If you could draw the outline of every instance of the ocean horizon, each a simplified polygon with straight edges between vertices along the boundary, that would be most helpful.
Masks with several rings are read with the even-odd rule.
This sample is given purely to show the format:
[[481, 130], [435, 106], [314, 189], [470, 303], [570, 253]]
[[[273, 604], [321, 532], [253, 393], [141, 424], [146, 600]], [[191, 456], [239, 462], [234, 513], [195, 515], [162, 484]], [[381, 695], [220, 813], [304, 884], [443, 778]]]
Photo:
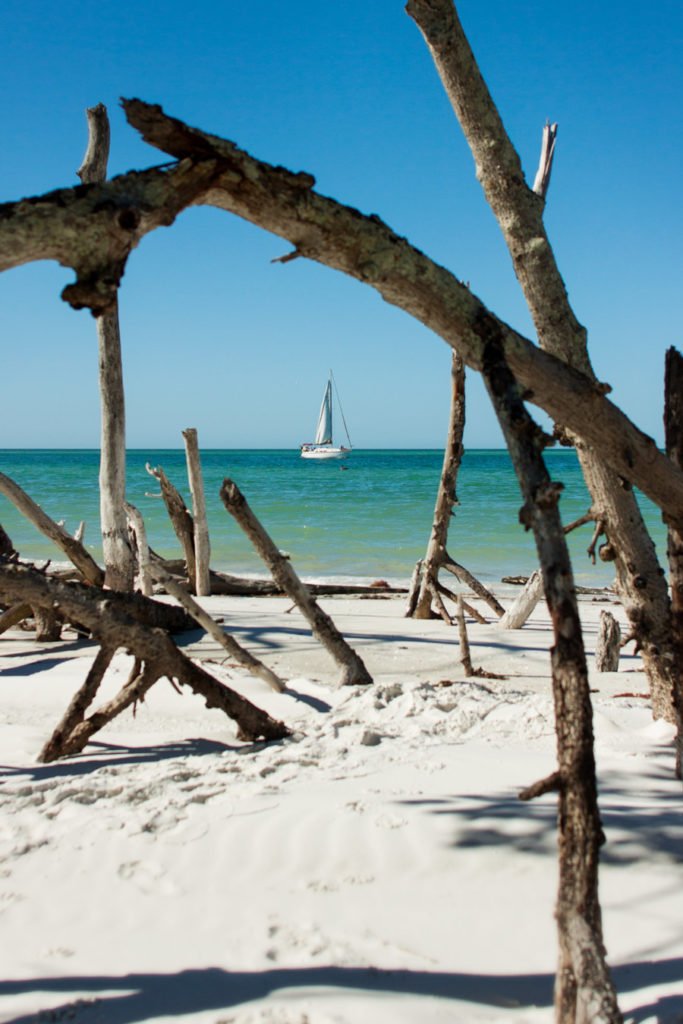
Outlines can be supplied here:
[[[265, 568], [241, 530], [220, 502], [219, 491], [224, 478], [233, 478], [278, 547], [288, 553], [298, 574], [310, 579], [384, 580], [405, 584], [427, 547], [443, 458], [443, 449], [404, 448], [354, 449], [347, 460], [314, 461], [301, 459], [296, 448], [200, 449], [214, 569], [241, 575], [264, 575]], [[447, 544], [452, 557], [490, 585], [509, 575], [528, 575], [537, 565], [533, 536], [519, 524], [520, 492], [506, 448], [466, 449], [456, 487], [458, 498]], [[0, 448], [0, 470], [19, 484], [46, 513], [73, 534], [81, 521], [86, 522], [85, 545], [101, 563], [99, 532], [99, 448]], [[166, 558], [182, 556], [155, 481], [144, 465], [161, 466], [191, 507], [184, 448], [130, 448], [127, 452], [127, 498], [144, 516], [150, 545]], [[554, 448], [546, 451], [549, 472], [563, 487], [559, 509], [566, 524], [587, 512], [590, 502], [574, 449]], [[0, 521], [24, 559], [63, 562], [65, 557], [23, 517], [6, 498], [0, 494]], [[594, 567], [585, 553], [592, 535], [591, 523], [572, 532], [568, 538], [578, 585], [605, 586], [613, 581], [613, 566], [598, 561]], [[660, 512], [648, 499], [638, 496], [661, 559], [667, 547]]]

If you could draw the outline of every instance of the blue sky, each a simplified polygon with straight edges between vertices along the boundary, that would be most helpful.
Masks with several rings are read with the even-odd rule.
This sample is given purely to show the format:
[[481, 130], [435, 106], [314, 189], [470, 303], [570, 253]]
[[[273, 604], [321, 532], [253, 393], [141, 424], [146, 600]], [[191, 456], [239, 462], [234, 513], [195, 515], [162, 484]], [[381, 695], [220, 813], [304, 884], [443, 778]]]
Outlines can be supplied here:
[[[125, 123], [117, 99], [136, 95], [199, 127], [233, 140], [260, 158], [315, 174], [319, 191], [381, 218], [462, 279], [501, 317], [533, 338], [532, 328], [495, 221], [484, 203], [467, 148], [416, 26], [394, 0], [280, 3], [165, 3], [4, 0], [1, 16], [0, 107], [3, 131], [0, 202], [74, 184], [86, 141], [85, 107], [104, 101], [112, 121], [111, 175], [164, 162]], [[203, 447], [291, 447], [310, 439], [329, 366], [334, 369], [353, 443], [358, 447], [441, 447], [448, 417], [450, 353], [444, 343], [367, 288], [313, 262], [271, 263], [289, 248], [282, 241], [215, 209], [194, 209], [142, 241], [129, 262], [120, 293], [129, 447], [182, 447], [181, 429], [195, 425]], [[683, 10], [674, 0], [559, 4], [462, 0], [460, 15], [529, 178], [534, 176], [544, 120], [559, 122], [558, 148], [546, 213], [548, 230], [577, 315], [587, 327], [595, 372], [614, 387], [613, 397], [641, 427], [661, 442], [663, 352], [681, 340], [681, 45]], [[0, 274], [2, 357], [0, 447], [98, 447], [97, 335], [90, 314], [69, 310], [58, 295], [73, 273], [43, 262]], [[468, 374], [467, 447], [498, 447], [502, 440], [480, 381]]]

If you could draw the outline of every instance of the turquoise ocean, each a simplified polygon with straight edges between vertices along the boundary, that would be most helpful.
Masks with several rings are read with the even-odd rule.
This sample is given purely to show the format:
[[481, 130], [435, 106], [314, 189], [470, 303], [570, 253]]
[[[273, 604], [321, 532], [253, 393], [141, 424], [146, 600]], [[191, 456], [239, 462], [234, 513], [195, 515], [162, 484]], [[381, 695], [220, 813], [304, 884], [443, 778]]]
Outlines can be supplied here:
[[[296, 570], [306, 578], [357, 578], [407, 582], [417, 559], [425, 555], [443, 457], [442, 450], [404, 450], [355, 450], [345, 462], [304, 460], [293, 450], [203, 450], [201, 456], [214, 568], [237, 574], [263, 575], [265, 570], [246, 538], [219, 501], [219, 490], [224, 477], [234, 479], [280, 549], [288, 552]], [[448, 540], [451, 555], [484, 581], [497, 582], [505, 575], [528, 574], [537, 566], [533, 538], [519, 523], [520, 494], [507, 451], [501, 450], [466, 450], [456, 487], [459, 501]], [[99, 541], [98, 450], [0, 450], [0, 470], [14, 480], [55, 520], [62, 520], [72, 534], [82, 519], [86, 522], [85, 543], [96, 559], [102, 559]], [[161, 466], [191, 507], [184, 450], [129, 450], [127, 457], [127, 499], [143, 513], [151, 546], [166, 557], [181, 556], [155, 482], [144, 465]], [[573, 449], [550, 449], [546, 459], [552, 477], [564, 485], [560, 508], [566, 524], [586, 512], [590, 503]], [[24, 558], [63, 561], [63, 556], [0, 494], [0, 522]], [[593, 528], [588, 524], [569, 535], [577, 583], [587, 586], [603, 586], [613, 580], [612, 567], [599, 562], [594, 568], [586, 555]], [[658, 510], [641, 495], [643, 512], [655, 539], [660, 560], [665, 557], [665, 533]]]

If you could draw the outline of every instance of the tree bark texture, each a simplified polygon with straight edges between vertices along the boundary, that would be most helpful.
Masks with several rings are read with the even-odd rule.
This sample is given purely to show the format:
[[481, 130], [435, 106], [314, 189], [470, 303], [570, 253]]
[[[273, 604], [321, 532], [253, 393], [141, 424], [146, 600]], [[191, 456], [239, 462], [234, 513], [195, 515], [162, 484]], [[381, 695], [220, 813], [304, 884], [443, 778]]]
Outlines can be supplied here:
[[547, 439], [529, 417], [512, 374], [506, 366], [502, 347], [494, 343], [487, 348], [483, 377], [506, 438], [524, 500], [520, 520], [534, 533], [553, 630], [554, 645], [551, 651], [552, 677], [557, 742], [558, 774], [553, 776], [559, 792], [558, 820], [559, 878], [557, 913], [560, 952], [555, 990], [556, 1024], [621, 1024], [622, 1019], [607, 965], [602, 939], [601, 913], [598, 892], [598, 860], [603, 836], [598, 806], [589, 682], [571, 565], [558, 507], [560, 488], [550, 479], [541, 454]]
[[609, 611], [603, 610], [600, 616], [600, 622], [595, 654], [595, 667], [598, 672], [618, 672], [620, 651], [621, 631], [619, 624], [615, 618]]
[[288, 560], [279, 551], [254, 514], [240, 490], [232, 480], [225, 479], [221, 488], [220, 497], [227, 510], [239, 524], [272, 574], [275, 581], [291, 598], [309, 623], [313, 634], [326, 649], [342, 671], [338, 685], [370, 684], [372, 680], [362, 660], [341, 635], [330, 617], [322, 610], [298, 577]]
[[104, 648], [115, 650], [121, 648], [130, 652], [143, 666], [140, 676], [126, 684], [114, 700], [77, 725], [60, 747], [60, 756], [82, 750], [92, 735], [117, 714], [141, 698], [155, 681], [163, 676], [187, 686], [204, 698], [207, 706], [219, 708], [237, 723], [240, 738], [252, 741], [281, 739], [289, 735], [289, 730], [245, 698], [225, 686], [181, 652], [165, 630], [146, 626], [126, 612], [132, 606], [154, 602], [130, 595], [51, 580], [35, 570], [22, 566], [0, 566], [0, 593], [8, 595], [12, 601], [29, 603], [34, 607], [56, 607], [65, 619], [82, 622]]
[[104, 583], [104, 574], [81, 543], [70, 536], [64, 528], [52, 520], [10, 477], [0, 473], [0, 490], [30, 522], [59, 548], [79, 571], [86, 581], [98, 586]]
[[124, 100], [125, 115], [149, 143], [178, 159], [177, 165], [136, 172], [78, 190], [65, 189], [0, 207], [0, 271], [38, 259], [52, 259], [75, 270], [78, 279], [61, 293], [75, 308], [89, 307], [97, 316], [111, 307], [129, 253], [149, 231], [171, 222], [185, 206], [202, 203], [222, 208], [292, 242], [296, 253], [337, 269], [375, 288], [385, 300], [409, 313], [455, 348], [468, 366], [481, 371], [484, 344], [495, 337], [502, 343], [508, 364], [535, 404], [597, 449], [619, 474], [637, 486], [674, 519], [680, 519], [683, 506], [683, 475], [644, 433], [604, 396], [604, 388], [535, 345], [495, 317], [453, 274], [434, 263], [380, 221], [315, 193], [311, 175], [297, 174], [257, 161], [231, 143], [195, 129], [165, 115], [160, 107], [137, 100]]
[[[676, 748], [676, 776], [683, 779], [683, 531], [674, 523], [668, 522], [668, 554], [672, 602], [673, 633], [676, 652], [676, 671], [673, 692], [674, 715], [677, 727]], [[673, 347], [666, 352], [665, 377], [665, 413], [664, 418], [666, 451], [673, 464], [683, 468], [683, 356]]]
[[447, 539], [454, 506], [459, 503], [456, 494], [456, 483], [463, 452], [463, 438], [465, 422], [465, 366], [458, 353], [453, 351], [451, 363], [451, 397], [449, 422], [441, 475], [436, 501], [430, 538], [422, 565], [420, 587], [413, 616], [418, 619], [428, 619], [433, 617], [432, 604], [432, 595], [438, 580], [439, 570], [447, 558]]
[[[521, 163], [477, 65], [452, 0], [409, 0], [406, 8], [422, 32], [449, 99], [472, 152], [478, 180], [501, 228], [543, 349], [585, 374], [594, 387], [609, 391], [595, 379], [588, 355], [586, 330], [575, 317], [544, 226], [543, 217], [545, 188], [538, 193], [527, 186]], [[596, 516], [604, 520], [606, 534], [615, 553], [618, 587], [633, 629], [640, 641], [644, 664], [651, 685], [654, 716], [671, 717], [671, 696], [675, 675], [675, 654], [672, 643], [669, 601], [666, 582], [632, 490], [624, 487], [620, 472], [602, 445], [564, 417], [550, 413], [561, 426], [586, 443], [576, 445]], [[554, 146], [554, 137], [545, 148]]]
[[193, 519], [181, 495], [168, 478], [161, 467], [152, 467], [146, 463], [146, 471], [159, 481], [162, 496], [174, 530], [182, 548], [185, 560], [185, 568], [192, 588], [196, 594], [196, 562], [194, 542], [195, 532]]
[[[126, 468], [125, 405], [118, 306], [118, 299], [114, 297], [110, 311], [97, 318], [97, 329], [99, 348], [99, 377], [101, 412], [100, 500], [100, 514], [106, 584], [114, 590], [132, 591], [134, 580], [134, 560], [129, 541], [125, 508]], [[88, 144], [83, 162], [77, 173], [83, 184], [99, 183], [106, 180], [110, 141], [109, 121], [105, 105], [99, 104], [86, 110], [89, 131]]]
[[210, 544], [203, 481], [196, 428], [188, 428], [182, 432], [185, 443], [189, 483], [193, 502], [194, 534], [194, 547], [196, 563], [195, 576], [195, 591], [198, 596], [209, 596], [211, 592], [210, 583]]

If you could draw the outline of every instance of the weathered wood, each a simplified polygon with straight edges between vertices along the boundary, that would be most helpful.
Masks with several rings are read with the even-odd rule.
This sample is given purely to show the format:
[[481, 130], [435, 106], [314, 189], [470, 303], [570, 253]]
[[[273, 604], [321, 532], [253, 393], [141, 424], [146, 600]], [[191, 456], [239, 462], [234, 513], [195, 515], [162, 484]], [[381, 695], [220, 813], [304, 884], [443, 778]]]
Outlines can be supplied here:
[[275, 673], [247, 651], [212, 618], [164, 568], [161, 560], [155, 557], [151, 562], [150, 571], [154, 578], [173, 596], [177, 599], [195, 620], [232, 657], [256, 676], [264, 681], [277, 692], [283, 692], [286, 688], [284, 683]]
[[492, 593], [468, 570], [463, 566], [448, 556], [444, 563], [444, 568], [456, 576], [461, 582], [467, 586], [490, 607], [499, 618], [504, 615], [505, 610], [493, 593]]
[[28, 618], [33, 617], [33, 610], [30, 605], [20, 602], [6, 609], [0, 616], [0, 635]]
[[598, 888], [599, 849], [604, 839], [598, 805], [590, 689], [572, 569], [558, 508], [560, 489], [550, 478], [541, 454], [548, 439], [530, 418], [500, 346], [494, 341], [487, 346], [484, 379], [506, 439], [524, 501], [520, 519], [527, 528], [533, 530], [553, 632], [554, 645], [551, 651], [552, 678], [559, 778], [558, 825], [559, 882], [556, 914], [560, 952], [555, 987], [556, 1024], [622, 1024], [616, 993], [606, 962]]
[[227, 510], [239, 524], [272, 574], [275, 581], [291, 598], [307, 620], [314, 635], [327, 650], [341, 670], [339, 685], [371, 684], [372, 680], [361, 658], [349, 645], [337, 629], [332, 620], [319, 606], [306, 587], [300, 580], [289, 562], [279, 551], [251, 509], [242, 493], [233, 481], [224, 479], [220, 492], [220, 497]]
[[460, 658], [465, 676], [469, 676], [473, 675], [473, 669], [465, 619], [464, 606], [462, 595], [458, 595], [457, 608], [457, 616], [459, 632]]
[[408, 596], [405, 609], [405, 617], [412, 617], [415, 610], [421, 587], [423, 560], [419, 558], [414, 567], [408, 589]]
[[[115, 590], [132, 591], [134, 579], [134, 559], [129, 542], [125, 507], [126, 472], [125, 409], [118, 303], [115, 296], [110, 310], [97, 319], [97, 330], [99, 349], [99, 379], [101, 412], [100, 491], [100, 516], [106, 585]], [[83, 184], [100, 183], [106, 179], [110, 142], [109, 122], [106, 107], [101, 103], [86, 110], [89, 132], [86, 153], [77, 173]]]
[[552, 168], [558, 125], [547, 122], [543, 129], [541, 150], [539, 164], [533, 186], [534, 193], [545, 199], [548, 190]]
[[127, 649], [143, 666], [140, 678], [126, 684], [113, 701], [76, 726], [61, 749], [73, 753], [81, 751], [92, 735], [122, 710], [141, 698], [155, 680], [164, 676], [178, 681], [203, 697], [208, 707], [219, 708], [237, 723], [240, 737], [248, 740], [267, 739], [281, 739], [290, 734], [287, 727], [214, 678], [177, 648], [166, 630], [147, 627], [127, 613], [127, 608], [140, 604], [154, 605], [150, 599], [77, 584], [51, 580], [35, 570], [18, 565], [0, 566], [0, 594], [7, 594], [12, 601], [29, 603], [34, 607], [56, 607], [65, 619], [81, 621], [106, 649]]
[[35, 260], [53, 259], [76, 270], [77, 282], [65, 288], [62, 296], [76, 308], [89, 307], [97, 316], [109, 309], [129, 253], [146, 233], [172, 221], [181, 210], [192, 203], [206, 203], [234, 213], [294, 243], [299, 254], [329, 265], [377, 289], [386, 300], [410, 313], [459, 351], [467, 364], [480, 371], [484, 339], [495, 334], [504, 345], [507, 361], [523, 386], [534, 393], [534, 402], [601, 452], [617, 473], [643, 490], [660, 508], [679, 518], [683, 507], [683, 474], [658, 450], [655, 442], [632, 424], [625, 415], [604, 397], [604, 389], [536, 346], [496, 318], [461, 282], [389, 229], [376, 217], [366, 217], [313, 191], [314, 178], [256, 161], [231, 143], [189, 127], [165, 115], [160, 107], [125, 99], [126, 116], [151, 144], [180, 159], [178, 165], [131, 173], [82, 190], [61, 189], [38, 198], [4, 204], [0, 221], [0, 271]]
[[[377, 289], [384, 299], [410, 313], [444, 339], [473, 369], [481, 370], [484, 345], [487, 339], [496, 337], [503, 346], [507, 362], [522, 386], [533, 394], [533, 400], [554, 419], [597, 448], [623, 478], [637, 485], [662, 508], [680, 517], [683, 506], [683, 474], [605, 396], [605, 388], [522, 337], [498, 319], [473, 295], [472, 291], [385, 226], [378, 217], [366, 217], [313, 191], [314, 178], [275, 168], [253, 158], [229, 142], [190, 127], [164, 114], [161, 108], [133, 100], [122, 101], [127, 117], [149, 143], [178, 158], [213, 157], [227, 167], [225, 174], [216, 177], [203, 201], [235, 214], [293, 242], [298, 254], [331, 266]], [[542, 207], [540, 198], [527, 190], [535, 203]]]
[[83, 722], [87, 710], [93, 702], [105, 673], [114, 655], [115, 650], [103, 646], [99, 650], [89, 670], [85, 681], [73, 697], [63, 717], [42, 749], [38, 757], [39, 762], [48, 763], [65, 755], [64, 745], [76, 727]]
[[99, 586], [104, 582], [104, 574], [81, 543], [69, 535], [64, 528], [55, 523], [11, 478], [0, 472], [0, 490], [35, 527], [57, 545], [78, 570], [86, 581]]
[[153, 592], [153, 586], [150, 565], [150, 553], [144, 520], [138, 509], [130, 503], [126, 502], [124, 506], [129, 523], [129, 531], [134, 537], [134, 547], [137, 555], [138, 583], [141, 593], [146, 596], [151, 596]]
[[189, 483], [193, 502], [194, 534], [194, 549], [196, 562], [195, 579], [195, 591], [198, 596], [207, 596], [211, 594], [210, 581], [210, 543], [200, 458], [196, 428], [188, 428], [182, 432], [185, 443]]
[[602, 609], [600, 616], [600, 621], [595, 653], [595, 667], [598, 672], [618, 672], [621, 641], [621, 630], [618, 622], [611, 612]]
[[[675, 522], [669, 522], [667, 548], [672, 604], [672, 627], [676, 656], [676, 671], [672, 695], [673, 711], [677, 729], [676, 742], [676, 776], [683, 779], [683, 530]], [[673, 464], [683, 468], [683, 356], [672, 346], [666, 352], [664, 420], [666, 452]]]
[[[258, 596], [282, 596], [285, 592], [273, 579], [253, 579], [235, 576], [211, 569], [210, 573], [211, 595]], [[406, 588], [380, 584], [345, 584], [304, 582], [311, 594], [319, 596], [356, 595], [367, 597], [379, 597], [396, 594], [406, 594]], [[176, 576], [186, 576], [185, 564], [182, 560], [162, 559], [163, 565], [167, 571]]]
[[[609, 391], [609, 386], [598, 383], [588, 356], [587, 333], [573, 312], [543, 221], [544, 199], [527, 186], [520, 160], [477, 65], [452, 0], [409, 0], [406, 9], [421, 29], [449, 99], [472, 152], [484, 194], [500, 226], [533, 320], [541, 348], [586, 375], [596, 390]], [[596, 515], [604, 520], [608, 544], [602, 553], [613, 553], [620, 597], [631, 624], [641, 639], [642, 657], [652, 691], [652, 703], [655, 716], [671, 713], [672, 691], [676, 678], [668, 589], [633, 491], [622, 484], [633, 477], [623, 474], [600, 439], [574, 419], [570, 410], [552, 409], [551, 416], [577, 446], [577, 452]], [[535, 388], [522, 378], [514, 358], [506, 350], [506, 359], [518, 380], [532, 391], [534, 404], [546, 405]], [[681, 519], [683, 503], [671, 511], [672, 519]]]
[[180, 493], [170, 481], [161, 467], [153, 467], [147, 462], [146, 467], [147, 472], [159, 482], [163, 499], [173, 528], [181, 545], [185, 560], [185, 568], [192, 587], [196, 591], [196, 563], [194, 543], [194, 522]]
[[35, 630], [35, 638], [36, 642], [55, 642], [60, 640], [63, 620], [56, 609], [50, 606], [42, 606], [38, 605], [34, 608]]
[[432, 602], [440, 570], [448, 558], [447, 549], [448, 533], [454, 506], [458, 504], [456, 492], [457, 477], [464, 449], [462, 444], [465, 422], [465, 366], [457, 352], [453, 352], [451, 362], [451, 396], [449, 421], [441, 474], [435, 506], [431, 531], [426, 553], [422, 563], [420, 575], [420, 587], [412, 617], [426, 619], [433, 617]]
[[513, 603], [500, 619], [498, 624], [501, 629], [519, 629], [524, 625], [543, 596], [543, 580], [540, 570], [535, 570], [529, 578], [520, 594], [516, 597]]

